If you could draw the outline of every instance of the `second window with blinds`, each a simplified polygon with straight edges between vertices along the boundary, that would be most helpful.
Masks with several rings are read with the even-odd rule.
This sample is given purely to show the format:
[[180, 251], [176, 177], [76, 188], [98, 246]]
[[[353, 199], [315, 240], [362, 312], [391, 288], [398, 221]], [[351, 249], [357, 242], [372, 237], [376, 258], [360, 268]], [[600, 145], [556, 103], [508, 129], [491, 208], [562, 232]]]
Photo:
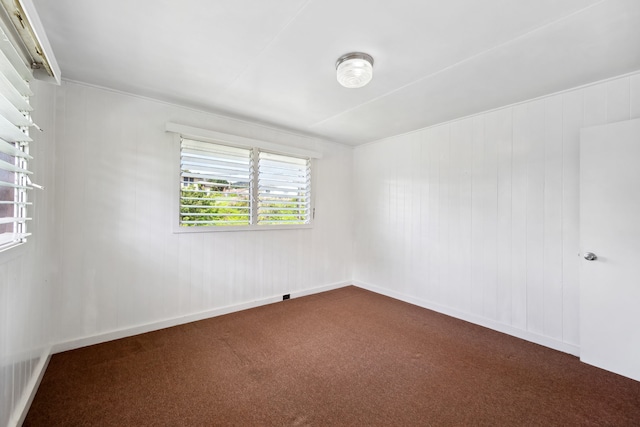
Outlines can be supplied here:
[[311, 159], [264, 151], [258, 148], [244, 148], [181, 138], [181, 171], [179, 224], [182, 231], [213, 230], [280, 228], [296, 228], [310, 225], [312, 217], [311, 194]]

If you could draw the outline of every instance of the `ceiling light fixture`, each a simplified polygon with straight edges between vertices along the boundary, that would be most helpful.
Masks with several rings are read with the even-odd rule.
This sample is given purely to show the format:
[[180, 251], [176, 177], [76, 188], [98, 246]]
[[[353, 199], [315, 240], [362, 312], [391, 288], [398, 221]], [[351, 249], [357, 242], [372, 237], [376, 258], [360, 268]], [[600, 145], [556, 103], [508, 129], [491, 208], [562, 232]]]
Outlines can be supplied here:
[[338, 82], [343, 86], [347, 88], [359, 88], [364, 86], [370, 82], [373, 76], [373, 58], [366, 53], [354, 52], [343, 55], [336, 61], [337, 78]]

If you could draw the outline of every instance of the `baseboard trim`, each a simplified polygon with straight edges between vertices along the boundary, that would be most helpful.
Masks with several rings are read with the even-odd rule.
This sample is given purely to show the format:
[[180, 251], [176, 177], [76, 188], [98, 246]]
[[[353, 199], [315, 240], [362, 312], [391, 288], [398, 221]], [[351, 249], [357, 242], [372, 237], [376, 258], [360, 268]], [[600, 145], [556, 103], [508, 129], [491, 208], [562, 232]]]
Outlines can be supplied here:
[[[282, 295], [278, 295], [261, 299], [200, 312], [130, 327], [115, 330], [95, 335], [87, 336], [58, 343], [51, 348], [53, 354], [101, 343], [132, 336], [157, 330], [227, 314], [257, 307], [282, 301]], [[289, 293], [292, 299], [340, 288], [351, 285], [352, 281], [345, 281]]]
[[576, 356], [580, 355], [580, 347], [554, 339], [516, 328], [485, 318], [456, 310], [451, 308], [413, 297], [377, 286], [357, 281], [352, 281], [353, 285], [370, 291], [396, 299], [421, 307], [434, 311], [494, 330], [547, 347]]
[[13, 427], [21, 426], [25, 419], [41, 382], [50, 360], [52, 352], [52, 347], [47, 347], [40, 357], [28, 383], [14, 409], [12, 417], [10, 418], [8, 426]]

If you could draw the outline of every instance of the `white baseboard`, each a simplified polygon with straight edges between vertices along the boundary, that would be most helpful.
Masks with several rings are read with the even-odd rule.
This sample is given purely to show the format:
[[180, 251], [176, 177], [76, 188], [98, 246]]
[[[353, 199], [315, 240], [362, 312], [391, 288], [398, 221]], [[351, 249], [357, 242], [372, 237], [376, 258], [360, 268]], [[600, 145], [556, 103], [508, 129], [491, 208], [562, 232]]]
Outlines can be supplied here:
[[357, 281], [353, 281], [353, 285], [380, 294], [434, 311], [472, 323], [513, 336], [563, 352], [577, 356], [581, 353], [579, 346], [574, 345], [517, 328], [475, 315], [463, 312], [444, 306], [424, 300], [406, 295], [377, 286]]
[[22, 425], [26, 417], [38, 389], [50, 360], [52, 352], [51, 347], [47, 347], [42, 353], [27, 385], [13, 410], [13, 413], [8, 423], [8, 427], [16, 427]]
[[[166, 328], [244, 310], [282, 301], [282, 295], [278, 295], [261, 299], [214, 309], [182, 316], [171, 318], [136, 326], [124, 328], [103, 333], [62, 342], [55, 344], [52, 349], [53, 354], [96, 344]], [[351, 285], [353, 282], [341, 282], [289, 293], [291, 298], [295, 298], [327, 291]]]

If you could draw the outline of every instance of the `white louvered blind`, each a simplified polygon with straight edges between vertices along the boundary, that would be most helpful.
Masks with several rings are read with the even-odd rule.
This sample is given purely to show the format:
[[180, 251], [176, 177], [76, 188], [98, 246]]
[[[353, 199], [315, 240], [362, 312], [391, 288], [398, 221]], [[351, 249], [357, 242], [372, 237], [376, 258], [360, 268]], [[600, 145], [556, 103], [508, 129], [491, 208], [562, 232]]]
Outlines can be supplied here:
[[252, 192], [251, 183], [253, 174], [252, 163], [252, 150], [232, 147], [204, 142], [182, 139], [181, 144], [181, 175], [180, 226], [239, 226], [251, 224], [251, 196]]
[[27, 206], [30, 204], [27, 199], [27, 190], [31, 190], [29, 177], [28, 162], [32, 158], [29, 154], [29, 126], [31, 126], [29, 98], [32, 94], [28, 83], [32, 77], [31, 71], [25, 64], [4, 33], [0, 31], [0, 216], [0, 250], [25, 241], [28, 235], [26, 222], [30, 219], [27, 215]]
[[180, 204], [179, 227], [213, 227], [222, 226], [254, 229], [272, 226], [303, 225], [311, 223], [311, 159], [304, 157], [297, 157], [263, 151], [256, 147], [237, 147], [191, 139], [182, 137], [180, 146], [181, 158]]
[[275, 154], [260, 151], [258, 163], [258, 195], [257, 220], [259, 225], [308, 224], [310, 219], [311, 181], [310, 176], [310, 159], [300, 158]]

